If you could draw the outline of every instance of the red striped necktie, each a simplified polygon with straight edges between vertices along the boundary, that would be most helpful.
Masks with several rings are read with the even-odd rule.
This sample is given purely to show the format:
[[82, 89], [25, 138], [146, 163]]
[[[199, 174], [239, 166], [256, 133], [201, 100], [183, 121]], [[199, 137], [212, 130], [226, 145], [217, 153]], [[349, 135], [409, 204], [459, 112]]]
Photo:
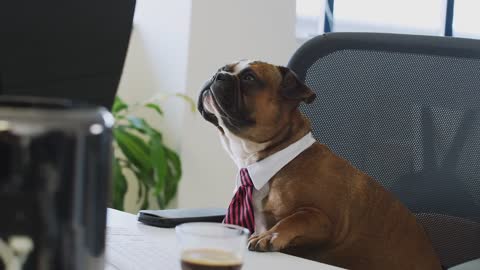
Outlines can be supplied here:
[[253, 183], [250, 177], [246, 168], [240, 169], [240, 174], [241, 186], [239, 186], [230, 204], [225, 218], [223, 223], [238, 225], [248, 229], [253, 234], [255, 227], [253, 205], [252, 195], [253, 189]]

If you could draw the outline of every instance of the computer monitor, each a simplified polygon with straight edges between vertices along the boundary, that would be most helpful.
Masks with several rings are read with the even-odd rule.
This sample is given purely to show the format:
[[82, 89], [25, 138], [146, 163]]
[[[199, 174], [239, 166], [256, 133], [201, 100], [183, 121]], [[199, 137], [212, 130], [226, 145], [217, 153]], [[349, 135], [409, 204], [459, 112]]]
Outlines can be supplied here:
[[111, 108], [121, 75], [131, 32], [135, 4], [135, 0], [80, 0], [76, 1], [56, 0], [39, 1], [35, 0], [0, 1], [0, 95], [47, 97], [64, 98]]

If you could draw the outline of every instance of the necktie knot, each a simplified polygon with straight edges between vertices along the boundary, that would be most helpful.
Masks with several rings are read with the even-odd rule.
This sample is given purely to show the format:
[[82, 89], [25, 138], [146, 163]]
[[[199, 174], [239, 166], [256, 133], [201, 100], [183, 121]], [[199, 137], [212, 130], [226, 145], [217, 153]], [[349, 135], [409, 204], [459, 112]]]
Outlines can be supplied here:
[[248, 173], [248, 170], [246, 168], [242, 168], [240, 171], [240, 176], [241, 184], [242, 186], [251, 187], [253, 186], [253, 183]]

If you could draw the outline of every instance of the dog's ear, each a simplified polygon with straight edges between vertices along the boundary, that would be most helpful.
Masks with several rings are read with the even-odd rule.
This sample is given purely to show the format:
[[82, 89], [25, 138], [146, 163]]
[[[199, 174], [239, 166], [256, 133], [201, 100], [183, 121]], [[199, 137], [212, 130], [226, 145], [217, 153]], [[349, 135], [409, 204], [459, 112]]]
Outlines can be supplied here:
[[280, 90], [282, 94], [285, 98], [294, 100], [303, 101], [308, 104], [313, 102], [316, 98], [316, 94], [308, 87], [304, 83], [299, 80], [293, 71], [286, 67], [279, 66], [278, 68], [282, 76], [282, 82], [280, 86]]

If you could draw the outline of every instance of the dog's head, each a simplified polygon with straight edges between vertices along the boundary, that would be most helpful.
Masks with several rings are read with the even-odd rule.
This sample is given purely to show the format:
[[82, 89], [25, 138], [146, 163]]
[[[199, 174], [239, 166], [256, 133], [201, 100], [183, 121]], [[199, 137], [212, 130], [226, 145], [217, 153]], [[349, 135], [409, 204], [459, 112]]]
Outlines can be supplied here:
[[218, 127], [221, 133], [225, 133], [225, 129], [239, 137], [256, 142], [262, 142], [267, 141], [290, 123], [290, 117], [293, 111], [297, 110], [300, 102], [312, 103], [316, 96], [315, 93], [299, 80], [290, 69], [257, 61], [242, 60], [238, 62], [224, 66], [217, 71], [212, 78], [205, 83], [200, 93], [198, 103], [198, 109], [204, 118]]

